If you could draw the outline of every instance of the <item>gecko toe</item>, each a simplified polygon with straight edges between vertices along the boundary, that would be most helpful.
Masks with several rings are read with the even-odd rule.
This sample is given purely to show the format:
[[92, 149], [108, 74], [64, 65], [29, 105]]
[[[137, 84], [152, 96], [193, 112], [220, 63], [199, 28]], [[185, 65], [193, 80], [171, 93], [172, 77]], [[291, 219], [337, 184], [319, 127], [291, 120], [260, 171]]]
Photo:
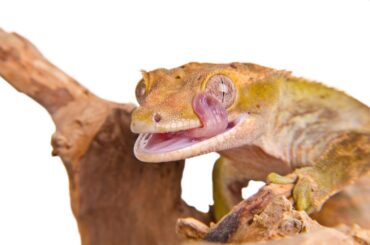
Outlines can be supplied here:
[[281, 184], [292, 184], [296, 182], [297, 178], [296, 176], [292, 175], [283, 176], [276, 173], [270, 173], [267, 177], [267, 181], [268, 183]]

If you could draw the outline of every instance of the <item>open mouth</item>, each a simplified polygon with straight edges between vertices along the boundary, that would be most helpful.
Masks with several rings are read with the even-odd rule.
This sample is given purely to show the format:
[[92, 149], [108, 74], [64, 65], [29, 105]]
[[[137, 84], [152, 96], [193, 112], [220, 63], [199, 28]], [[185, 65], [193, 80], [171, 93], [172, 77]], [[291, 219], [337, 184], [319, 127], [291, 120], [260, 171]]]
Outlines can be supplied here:
[[211, 95], [206, 93], [200, 93], [194, 97], [192, 106], [201, 123], [201, 127], [193, 128], [171, 132], [159, 133], [151, 132], [146, 133], [144, 132], [140, 134], [135, 144], [134, 150], [136, 157], [140, 160], [148, 162], [158, 162], [178, 160], [214, 151], [218, 151], [228, 148], [231, 141], [235, 140], [235, 136], [240, 128], [240, 124], [249, 118], [247, 113], [239, 115], [237, 118], [229, 118], [226, 110], [220, 101]]
[[[193, 146], [202, 142], [206, 143], [212, 141], [217, 139], [215, 138], [226, 138], [233, 130], [236, 127], [247, 117], [247, 114], [243, 114], [239, 116], [239, 117], [232, 121], [228, 122], [226, 128], [221, 132], [217, 134], [210, 137], [194, 137], [193, 132], [194, 129], [182, 130], [177, 132], [159, 133], [144, 133], [140, 134], [135, 145], [135, 152], [142, 154], [161, 154], [176, 151], [182, 149], [189, 148]], [[201, 130], [203, 128], [196, 128]]]

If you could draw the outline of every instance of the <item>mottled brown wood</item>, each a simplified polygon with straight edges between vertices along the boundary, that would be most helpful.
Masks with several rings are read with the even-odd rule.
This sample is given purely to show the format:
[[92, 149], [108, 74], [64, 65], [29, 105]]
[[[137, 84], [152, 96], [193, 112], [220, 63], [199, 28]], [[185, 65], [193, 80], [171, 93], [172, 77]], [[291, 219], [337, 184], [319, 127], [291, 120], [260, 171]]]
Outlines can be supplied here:
[[0, 29], [0, 75], [19, 91], [31, 97], [43, 106], [50, 114], [56, 126], [56, 131], [52, 137], [53, 155], [61, 157], [69, 176], [71, 202], [73, 213], [76, 218], [81, 236], [82, 244], [132, 244], [136, 245], [157, 244], [171, 245], [178, 244], [183, 240], [175, 232], [175, 226], [177, 218], [191, 216], [206, 222], [209, 220], [208, 216], [186, 205], [181, 198], [181, 187], [180, 183], [184, 165], [182, 161], [154, 165], [141, 163], [134, 156], [132, 150], [136, 136], [130, 132], [129, 128], [131, 111], [134, 109], [134, 105], [113, 103], [99, 98], [91, 93], [66, 74], [47, 61], [35, 47], [27, 40], [15, 33], [8, 33]]
[[[359, 242], [356, 242], [356, 239], [340, 232], [334, 229], [325, 228], [319, 229], [308, 233], [295, 236], [288, 237], [283, 239], [273, 240], [263, 242], [255, 243], [245, 242], [247, 243], [228, 243], [228, 245], [249, 245], [253, 244], [266, 245], [296, 245], [300, 244], [309, 245], [328, 244], [343, 245], [348, 245], [359, 244], [357, 245], [368, 244], [365, 242], [361, 243], [361, 239]], [[216, 243], [207, 242], [201, 241], [195, 241], [191, 242], [188, 242], [183, 245], [216, 245]]]
[[[250, 225], [255, 216], [263, 212], [270, 203], [274, 202], [277, 198], [282, 196], [290, 198], [293, 185], [283, 185], [271, 184], [265, 186], [259, 190], [256, 194], [245, 200], [244, 200], [237, 205], [216, 224], [212, 226], [208, 232], [202, 239], [208, 241], [221, 243], [230, 242], [258, 241], [266, 239], [260, 239], [257, 237], [246, 239], [243, 234], [249, 234], [250, 230]], [[266, 226], [264, 229], [268, 232], [271, 227]]]
[[[336, 228], [331, 228], [325, 227], [310, 218], [306, 212], [293, 210], [292, 202], [283, 195], [276, 196], [268, 202], [264, 209], [253, 216], [253, 219], [249, 219], [250, 215], [249, 212], [241, 213], [242, 207], [235, 208], [229, 216], [233, 215], [238, 217], [238, 222], [233, 222], [234, 226], [233, 232], [229, 236], [225, 242], [230, 245], [235, 244], [264, 244], [268, 245], [281, 244], [305, 244], [309, 245], [324, 244], [346, 244], [350, 245], [357, 244], [369, 244], [370, 240], [370, 230], [366, 230], [356, 225], [350, 226], [342, 225]], [[199, 240], [197, 241], [189, 241], [183, 245], [215, 245], [220, 243]], [[251, 204], [241, 203], [239, 205], [251, 206]], [[219, 229], [218, 225], [210, 230]], [[205, 230], [207, 229], [199, 225], [197, 226]], [[192, 231], [191, 234], [200, 234]], [[243, 219], [245, 215], [247, 219]]]
[[[370, 230], [366, 230], [367, 226], [367, 213], [368, 205], [367, 194], [360, 198], [360, 193], [367, 190], [368, 179], [364, 178], [359, 182], [345, 189], [343, 195], [346, 193], [352, 193], [346, 198], [337, 200], [338, 202], [334, 202], [328, 207], [333, 207], [333, 211], [326, 208], [316, 217], [321, 222], [333, 226], [343, 223], [345, 224], [336, 229], [325, 227], [312, 218], [304, 211], [296, 211], [293, 207], [291, 196], [293, 185], [282, 185], [270, 184], [263, 187], [256, 194], [241, 202], [217, 223], [208, 228], [203, 224], [199, 224], [199, 221], [185, 220], [181, 224], [182, 228], [177, 230], [190, 239], [198, 240], [198, 242], [190, 242], [185, 244], [204, 245], [208, 245], [220, 243], [235, 244], [253, 244], [261, 242], [264, 244], [315, 244], [319, 242], [321, 244], [368, 244], [370, 241]], [[364, 228], [353, 224], [359, 221], [364, 221]]]

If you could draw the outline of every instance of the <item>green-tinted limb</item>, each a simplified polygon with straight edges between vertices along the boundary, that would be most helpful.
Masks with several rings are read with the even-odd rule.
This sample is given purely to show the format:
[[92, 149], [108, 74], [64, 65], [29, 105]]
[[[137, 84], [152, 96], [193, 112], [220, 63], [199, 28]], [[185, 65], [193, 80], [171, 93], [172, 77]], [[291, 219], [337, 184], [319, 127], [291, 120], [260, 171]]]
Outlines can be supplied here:
[[234, 206], [242, 200], [241, 189], [247, 185], [249, 180], [245, 178], [234, 168], [231, 161], [224, 157], [220, 157], [216, 162], [213, 169], [213, 195], [214, 203], [213, 210], [216, 221], [220, 220], [223, 216], [229, 212], [233, 206]]
[[286, 176], [281, 176], [274, 173], [270, 174], [267, 178], [268, 182], [280, 184], [295, 183], [293, 191], [293, 196], [297, 210], [305, 210], [309, 213], [320, 210], [321, 207], [328, 198], [342, 189], [347, 185], [357, 180], [369, 172], [370, 168], [370, 134], [363, 134], [355, 132], [341, 133], [336, 139], [318, 159], [316, 165], [297, 169], [292, 173]]
[[323, 206], [320, 211], [312, 214], [311, 217], [313, 218], [321, 224], [325, 226], [335, 227], [341, 224], [345, 224], [350, 226], [356, 224], [366, 229], [370, 229], [370, 173], [357, 181], [353, 184], [345, 187], [342, 191], [332, 196]]

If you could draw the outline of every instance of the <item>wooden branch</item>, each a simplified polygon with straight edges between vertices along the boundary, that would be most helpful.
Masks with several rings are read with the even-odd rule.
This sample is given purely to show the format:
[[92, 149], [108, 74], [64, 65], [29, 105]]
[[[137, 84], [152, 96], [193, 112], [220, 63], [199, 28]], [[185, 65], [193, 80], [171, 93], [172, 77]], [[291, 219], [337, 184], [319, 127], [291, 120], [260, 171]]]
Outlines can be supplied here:
[[[306, 212], [294, 210], [292, 203], [285, 197], [290, 195], [287, 187], [285, 190], [278, 186], [266, 186], [260, 190], [257, 194], [239, 204], [224, 218], [220, 222], [209, 229], [198, 221], [194, 221], [190, 219], [181, 219], [185, 222], [178, 222], [178, 226], [182, 226], [178, 231], [197, 241], [185, 243], [184, 245], [215, 245], [220, 243], [235, 244], [246, 244], [250, 245], [255, 244], [277, 245], [284, 244], [305, 244], [309, 245], [322, 244], [370, 244], [370, 230], [366, 230], [356, 225], [350, 226], [342, 225], [335, 229], [322, 226], [317, 222], [310, 218]], [[282, 192], [276, 192], [279, 188]]]
[[[287, 237], [288, 238], [255, 243], [226, 243], [229, 245], [251, 245], [255, 244], [262, 245], [296, 245], [300, 244], [309, 245], [325, 244], [346, 245], [361, 245], [370, 243], [369, 234], [368, 232], [357, 228], [359, 227], [345, 227], [348, 232], [339, 231], [335, 229], [327, 228], [323, 227], [323, 228], [315, 230], [311, 232], [299, 235]], [[182, 245], [216, 245], [220, 243], [214, 243], [203, 241], [188, 241]]]
[[78, 99], [87, 99], [90, 95], [89, 91], [77, 83], [74, 79], [70, 77], [46, 60], [38, 50], [26, 39], [15, 33], [10, 34], [0, 29], [0, 38], [1, 42], [0, 53], [0, 75], [6, 80], [15, 88], [19, 91], [28, 95], [38, 102], [52, 114], [60, 108], [72, 101]]
[[[254, 195], [247, 199], [242, 201], [237, 205], [216, 224], [211, 226], [207, 232], [202, 232], [207, 229], [197, 223], [199, 222], [186, 219], [180, 219], [177, 224], [177, 231], [191, 239], [199, 239], [198, 234], [205, 234], [200, 238], [206, 241], [221, 243], [232, 242], [243, 242], [247, 240], [244, 238], [244, 234], [250, 234], [250, 227], [249, 227], [255, 216], [263, 212], [269, 204], [273, 203], [278, 198], [282, 196], [285, 197], [290, 197], [292, 191], [293, 185], [283, 185], [271, 184], [263, 187]], [[279, 207], [275, 213], [279, 213]], [[256, 237], [255, 241], [261, 240]]]
[[81, 236], [82, 244], [166, 244], [171, 245], [180, 243], [182, 239], [175, 234], [175, 225], [177, 218], [191, 216], [209, 223], [209, 216], [199, 212], [185, 204], [181, 199], [181, 178], [184, 165], [183, 161], [153, 165], [140, 162], [135, 158], [132, 152], [133, 146], [136, 136], [129, 131], [130, 113], [134, 109], [133, 105], [112, 103], [99, 98], [92, 94], [70, 77], [46, 60], [36, 48], [28, 41], [16, 33], [8, 33], [0, 29], [0, 75], [19, 91], [28, 95], [42, 105], [51, 115], [56, 126], [56, 131], [52, 138], [53, 154], [61, 157], [69, 175], [71, 202], [73, 213], [77, 220]]

